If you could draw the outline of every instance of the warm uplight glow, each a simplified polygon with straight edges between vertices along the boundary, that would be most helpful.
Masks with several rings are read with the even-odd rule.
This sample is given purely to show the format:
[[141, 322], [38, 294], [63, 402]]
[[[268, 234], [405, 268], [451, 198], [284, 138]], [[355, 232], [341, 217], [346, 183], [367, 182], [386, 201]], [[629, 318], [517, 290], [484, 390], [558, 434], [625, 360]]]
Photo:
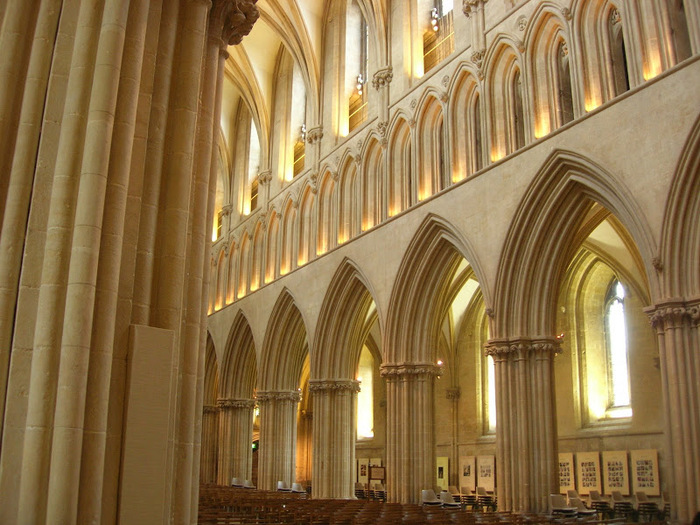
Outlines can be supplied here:
[[370, 229], [374, 226], [374, 222], [370, 219], [365, 219], [367, 220], [363, 221], [362, 227], [362, 231], [366, 231]]
[[466, 178], [466, 175], [460, 171], [454, 171], [452, 177], [452, 182], [455, 183], [460, 181]]
[[217, 239], [217, 224], [215, 223], [213, 227], [212, 236], [212, 242], [215, 242]]
[[548, 115], [546, 116], [542, 116], [539, 123], [535, 129], [535, 138], [539, 139], [540, 138], [546, 135], [550, 132], [550, 125]]
[[585, 111], [588, 112], [592, 111], [597, 108], [600, 104], [600, 102], [596, 99], [591, 98], [585, 101]]
[[247, 216], [250, 215], [251, 210], [250, 209], [250, 205], [249, 201], [246, 201], [243, 206], [243, 215]]
[[660, 60], [658, 56], [658, 52], [655, 50], [650, 52], [650, 55], [647, 62], [644, 66], [643, 71], [643, 77], [645, 81], [647, 81], [657, 76], [661, 73], [661, 65]]
[[503, 158], [504, 156], [503, 152], [497, 149], [493, 149], [491, 153], [491, 160], [492, 162], [496, 162]]
[[300, 266], [301, 266], [305, 265], [307, 261], [306, 256], [303, 255], [298, 257], [297, 265]]
[[318, 256], [325, 254], [327, 250], [325, 243], [323, 243], [318, 247], [317, 248], [317, 252], [316, 252]]
[[259, 284], [256, 280], [256, 282], [251, 282], [250, 289], [251, 292], [255, 291], [259, 288]]
[[344, 244], [348, 239], [346, 234], [344, 233], [342, 233], [338, 235], [338, 244]]
[[287, 264], [286, 263], [283, 265], [281, 265], [280, 270], [280, 275], [286, 275], [288, 272], [289, 274], [289, 268]]
[[392, 206], [390, 206], [388, 210], [388, 213], [389, 217], [392, 217], [397, 214], [397, 210], [396, 207]]
[[443, 361], [440, 359], [437, 360], [437, 365], [440, 366], [442, 366], [443, 365]]

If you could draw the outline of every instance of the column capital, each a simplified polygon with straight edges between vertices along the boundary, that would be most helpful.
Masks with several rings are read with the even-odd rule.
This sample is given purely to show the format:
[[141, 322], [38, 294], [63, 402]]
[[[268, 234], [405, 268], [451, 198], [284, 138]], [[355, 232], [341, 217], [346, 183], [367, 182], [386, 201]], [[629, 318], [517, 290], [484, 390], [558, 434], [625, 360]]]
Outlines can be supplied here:
[[216, 413], [219, 411], [219, 407], [215, 405], [203, 405], [203, 414]]
[[682, 325], [687, 319], [692, 324], [697, 326], [700, 321], [700, 298], [696, 298], [688, 301], [678, 298], [665, 300], [661, 303], [644, 309], [649, 318], [650, 323], [653, 327], [663, 331], [668, 328], [676, 328]]
[[290, 401], [297, 402], [301, 401], [301, 394], [297, 389], [292, 391], [258, 391], [256, 394], [256, 398], [258, 402], [264, 402], [273, 400], [278, 401]]
[[404, 378], [423, 376], [438, 376], [441, 372], [441, 367], [433, 363], [390, 363], [381, 365], [380, 370], [381, 376], [391, 379]]
[[485, 355], [497, 358], [505, 358], [509, 356], [524, 357], [531, 353], [548, 353], [553, 356], [561, 351], [560, 341], [556, 337], [546, 338], [535, 339], [525, 338], [501, 339], [491, 339], [485, 345]]
[[213, 36], [222, 38], [225, 46], [239, 44], [244, 36], [248, 35], [259, 16], [259, 12], [255, 4], [257, 0], [214, 0], [211, 12], [210, 21], [210, 30]]
[[334, 391], [339, 391], [360, 392], [360, 382], [356, 380], [344, 379], [313, 379], [309, 381], [309, 392], [316, 393]]
[[470, 17], [482, 6], [489, 0], [463, 0], [462, 5], [462, 10], [465, 16]]
[[313, 144], [319, 141], [323, 138], [323, 130], [322, 126], [317, 126], [308, 129], [306, 133], [306, 140], [308, 144]]
[[373, 87], [378, 90], [389, 85], [393, 78], [393, 69], [391, 65], [390, 65], [376, 71], [373, 76], [372, 83]]
[[218, 398], [217, 401], [217, 407], [221, 409], [228, 408], [245, 408], [252, 409], [255, 405], [255, 399], [244, 399], [222, 398]]

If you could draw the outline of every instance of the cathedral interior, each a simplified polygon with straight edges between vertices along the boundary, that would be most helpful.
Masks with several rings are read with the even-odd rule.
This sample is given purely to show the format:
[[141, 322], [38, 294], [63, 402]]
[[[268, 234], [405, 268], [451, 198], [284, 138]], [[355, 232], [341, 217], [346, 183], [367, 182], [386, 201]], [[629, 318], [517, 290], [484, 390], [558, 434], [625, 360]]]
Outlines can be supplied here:
[[669, 503], [672, 522], [689, 524], [700, 508], [700, 3], [693, 0], [33, 0], [5, 0], [0, 9], [0, 523], [196, 523], [200, 484], [230, 485], [235, 477], [266, 491], [299, 482], [315, 498], [354, 499], [356, 484], [381, 483], [389, 502], [420, 503], [422, 489], [486, 489], [504, 512], [546, 512], [552, 493], [645, 495]]

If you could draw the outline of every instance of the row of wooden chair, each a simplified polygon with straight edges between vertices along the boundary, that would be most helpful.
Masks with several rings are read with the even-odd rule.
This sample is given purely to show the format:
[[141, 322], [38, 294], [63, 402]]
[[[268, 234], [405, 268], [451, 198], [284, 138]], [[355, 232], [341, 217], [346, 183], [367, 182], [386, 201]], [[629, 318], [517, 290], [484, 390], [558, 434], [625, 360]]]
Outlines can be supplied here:
[[[200, 489], [199, 523], [203, 525], [230, 525], [247, 523], [259, 525], [274, 524], [345, 524], [349, 525], [419, 523], [482, 525], [576, 525], [582, 522], [580, 517], [548, 514], [530, 514], [503, 512], [487, 512], [464, 510], [460, 504], [454, 507], [391, 503], [368, 500], [328, 499], [307, 499], [291, 492], [251, 490], [238, 487], [227, 487], [204, 484]], [[584, 522], [588, 525], [618, 524], [624, 520], [598, 520], [594, 519]]]

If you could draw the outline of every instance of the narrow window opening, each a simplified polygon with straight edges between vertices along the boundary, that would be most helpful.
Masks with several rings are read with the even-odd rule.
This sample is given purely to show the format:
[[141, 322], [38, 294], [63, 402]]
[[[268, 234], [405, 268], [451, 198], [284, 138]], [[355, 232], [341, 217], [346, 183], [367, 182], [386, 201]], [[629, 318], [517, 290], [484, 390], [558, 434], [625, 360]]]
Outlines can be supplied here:
[[630, 417], [632, 413], [630, 405], [630, 398], [627, 333], [625, 318], [625, 289], [619, 281], [615, 280], [610, 287], [606, 299], [605, 319], [608, 373], [608, 417]]
[[628, 69], [627, 67], [626, 52], [623, 34], [621, 18], [619, 11], [613, 8], [610, 15], [609, 24], [610, 37], [611, 59], [613, 78], [614, 96], [617, 96], [629, 90], [630, 86]]
[[566, 42], [562, 41], [559, 45], [558, 54], [558, 70], [560, 125], [563, 125], [574, 120], [572, 90], [570, 70], [569, 51]]

